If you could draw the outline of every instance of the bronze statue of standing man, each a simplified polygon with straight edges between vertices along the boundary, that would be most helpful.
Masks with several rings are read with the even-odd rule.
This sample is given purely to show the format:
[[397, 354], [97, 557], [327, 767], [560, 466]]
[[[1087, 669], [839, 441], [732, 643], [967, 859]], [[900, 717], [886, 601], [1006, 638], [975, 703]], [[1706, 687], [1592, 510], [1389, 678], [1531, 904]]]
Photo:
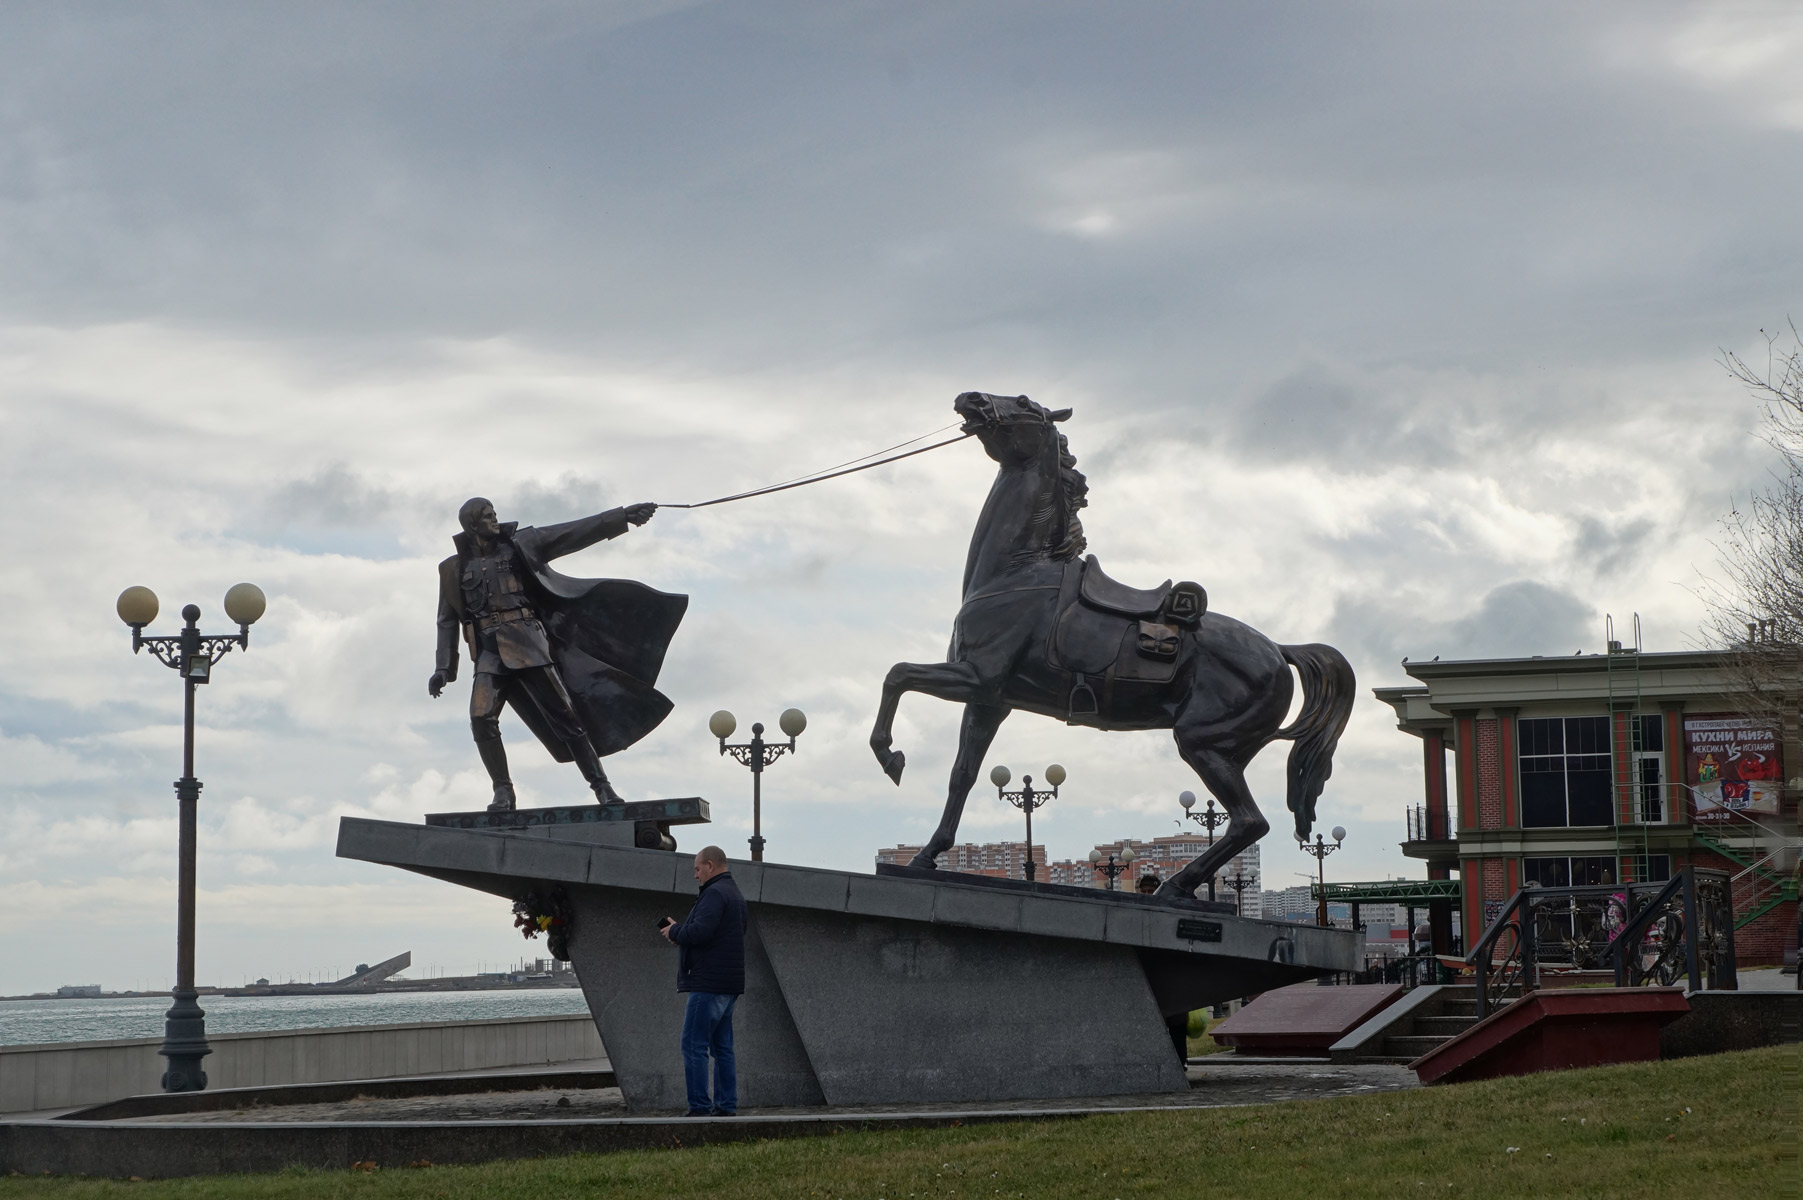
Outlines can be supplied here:
[[660, 592], [634, 581], [577, 579], [549, 569], [549, 561], [622, 534], [650, 520], [657, 506], [646, 502], [539, 529], [499, 522], [492, 503], [480, 496], [466, 501], [458, 513], [462, 531], [453, 537], [457, 553], [440, 563], [436, 668], [428, 684], [433, 698], [457, 677], [459, 632], [473, 660], [470, 720], [478, 751], [494, 787], [490, 812], [514, 809], [515, 798], [499, 726], [500, 711], [509, 705], [559, 762], [575, 762], [600, 804], [621, 803], [602, 768], [600, 758], [629, 746], [661, 723], [673, 705], [654, 687], [668, 645], [686, 610], [687, 597]]

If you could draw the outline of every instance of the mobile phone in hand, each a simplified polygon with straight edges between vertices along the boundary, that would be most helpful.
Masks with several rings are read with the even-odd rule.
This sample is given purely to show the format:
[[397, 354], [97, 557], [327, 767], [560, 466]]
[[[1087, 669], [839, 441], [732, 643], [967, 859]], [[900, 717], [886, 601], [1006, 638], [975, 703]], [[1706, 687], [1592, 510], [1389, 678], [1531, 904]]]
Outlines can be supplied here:
[[660, 919], [657, 927], [660, 931], [675, 924], [675, 920], [669, 916], [665, 916]]

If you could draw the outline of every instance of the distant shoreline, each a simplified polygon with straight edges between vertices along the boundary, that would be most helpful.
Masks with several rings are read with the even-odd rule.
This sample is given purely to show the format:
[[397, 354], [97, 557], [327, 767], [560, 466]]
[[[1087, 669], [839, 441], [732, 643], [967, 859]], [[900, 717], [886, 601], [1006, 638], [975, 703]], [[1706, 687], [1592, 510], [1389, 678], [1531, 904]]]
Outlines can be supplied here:
[[[329, 984], [275, 984], [244, 987], [223, 987], [199, 986], [196, 991], [202, 996], [264, 997], [368, 996], [386, 994], [411, 994], [457, 992], [519, 992], [576, 989], [579, 985], [572, 972], [562, 972], [552, 977], [512, 981], [479, 977], [460, 977], [414, 981], [400, 980], [373, 985], [342, 987]], [[164, 998], [171, 994], [167, 991], [104, 991], [97, 995], [59, 995], [54, 992], [0, 996], [0, 1003], [19, 1001], [90, 1001], [94, 1000]]]

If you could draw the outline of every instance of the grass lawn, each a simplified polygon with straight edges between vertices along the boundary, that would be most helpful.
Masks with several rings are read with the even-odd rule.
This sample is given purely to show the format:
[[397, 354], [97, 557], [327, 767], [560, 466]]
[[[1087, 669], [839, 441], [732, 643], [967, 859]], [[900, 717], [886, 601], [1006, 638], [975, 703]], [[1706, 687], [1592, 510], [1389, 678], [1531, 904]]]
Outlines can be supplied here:
[[554, 1197], [686, 1197], [892, 1200], [1037, 1198], [1218, 1197], [1242, 1200], [1342, 1197], [1492, 1197], [1755, 1198], [1798, 1195], [1799, 1047], [1793, 1046], [1663, 1063], [1640, 1064], [1357, 1097], [1240, 1108], [1150, 1113], [926, 1131], [843, 1135], [692, 1149], [371, 1172], [308, 1172], [139, 1183], [72, 1179], [0, 1178], [0, 1200], [31, 1197], [239, 1198], [396, 1197], [545, 1200]]

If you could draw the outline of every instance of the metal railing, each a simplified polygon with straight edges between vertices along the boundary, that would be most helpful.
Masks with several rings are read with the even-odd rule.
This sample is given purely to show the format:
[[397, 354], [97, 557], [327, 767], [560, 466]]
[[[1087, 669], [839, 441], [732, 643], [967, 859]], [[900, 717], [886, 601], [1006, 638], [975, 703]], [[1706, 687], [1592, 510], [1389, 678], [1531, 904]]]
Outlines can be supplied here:
[[1418, 805], [1405, 810], [1408, 842], [1453, 841], [1453, 834], [1450, 828], [1449, 812]]
[[1746, 925], [1785, 902], [1797, 899], [1798, 886], [1794, 858], [1803, 848], [1798, 839], [1741, 811], [1725, 810], [1723, 815], [1694, 823], [1695, 838], [1710, 850], [1736, 864], [1739, 869], [1731, 874], [1739, 926]]
[[1612, 970], [1616, 986], [1670, 985], [1684, 976], [1691, 990], [1736, 990], [1732, 881], [1726, 872], [1686, 867], [1665, 882], [1567, 887], [1524, 886], [1503, 906], [1465, 960], [1476, 972], [1479, 1018], [1484, 1018], [1512, 993], [1525, 994], [1540, 986], [1542, 972]]

